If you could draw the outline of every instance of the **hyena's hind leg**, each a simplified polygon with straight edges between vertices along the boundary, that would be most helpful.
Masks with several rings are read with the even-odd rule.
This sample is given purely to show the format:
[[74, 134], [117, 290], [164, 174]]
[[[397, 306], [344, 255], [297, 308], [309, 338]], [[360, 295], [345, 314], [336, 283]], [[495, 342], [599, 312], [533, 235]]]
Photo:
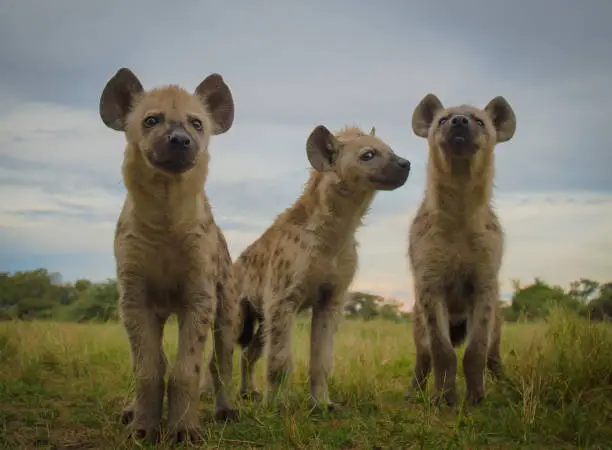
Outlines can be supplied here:
[[209, 364], [209, 371], [215, 394], [215, 405], [216, 409], [215, 418], [222, 421], [231, 421], [238, 419], [238, 411], [233, 406], [228, 395], [228, 389], [232, 379], [233, 363], [233, 354], [235, 343], [235, 335], [238, 317], [238, 305], [234, 298], [228, 298], [225, 287], [220, 283], [216, 285], [217, 301], [217, 307], [213, 327], [213, 348]]
[[270, 299], [264, 319], [264, 334], [267, 350], [267, 383], [266, 402], [276, 404], [283, 411], [287, 405], [286, 390], [286, 384], [293, 370], [292, 354], [291, 350], [293, 325], [297, 308], [303, 297], [295, 292], [279, 297]]
[[241, 356], [241, 384], [240, 393], [242, 398], [254, 400], [256, 401], [261, 400], [262, 396], [260, 392], [255, 389], [254, 376], [256, 364], [261, 357], [263, 353], [265, 343], [264, 332], [265, 328], [263, 323], [260, 323], [258, 328], [251, 341], [243, 350]]
[[[265, 327], [263, 322], [264, 318], [253, 306], [251, 298], [244, 298], [241, 302], [241, 307], [242, 323], [238, 344], [242, 347], [241, 358], [241, 377], [240, 394], [243, 399], [261, 400], [261, 393], [254, 388], [254, 379], [255, 365], [262, 355], [265, 343]], [[262, 303], [261, 299], [257, 299], [259, 304]]]
[[503, 320], [498, 307], [498, 311], [495, 317], [495, 321], [492, 332], [491, 340], [487, 356], [487, 368], [494, 379], [500, 379], [504, 378], [504, 372], [501, 357], [501, 331]]

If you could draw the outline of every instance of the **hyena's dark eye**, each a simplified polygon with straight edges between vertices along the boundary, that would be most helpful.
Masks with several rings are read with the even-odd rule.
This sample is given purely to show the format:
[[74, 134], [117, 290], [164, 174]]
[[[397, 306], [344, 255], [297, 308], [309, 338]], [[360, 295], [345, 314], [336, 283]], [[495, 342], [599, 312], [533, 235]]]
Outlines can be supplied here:
[[371, 150], [367, 150], [360, 155], [360, 159], [363, 161], [369, 161], [374, 158], [375, 154], [375, 152]]
[[143, 125], [148, 128], [154, 127], [156, 125], [160, 123], [160, 117], [158, 116], [147, 116], [143, 121]]
[[438, 124], [440, 126], [447, 122], [448, 120], [448, 118], [446, 117], [441, 117], [443, 118], [439, 119]]
[[484, 128], [484, 123], [481, 119], [477, 119], [475, 120], [478, 125], [483, 128]]
[[202, 131], [203, 127], [202, 122], [198, 119], [192, 119], [190, 122], [194, 129], [198, 131]]

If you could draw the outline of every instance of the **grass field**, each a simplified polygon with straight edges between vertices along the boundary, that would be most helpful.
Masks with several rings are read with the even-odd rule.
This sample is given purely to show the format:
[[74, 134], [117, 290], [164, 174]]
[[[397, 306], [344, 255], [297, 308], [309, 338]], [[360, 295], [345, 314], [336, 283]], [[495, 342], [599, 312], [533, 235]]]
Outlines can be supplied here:
[[[231, 424], [213, 424], [212, 419], [212, 401], [205, 398], [201, 401], [201, 416], [207, 441], [203, 448], [393, 448], [429, 448], [433, 449], [472, 448], [524, 449], [612, 448], [612, 330], [608, 325], [593, 324], [557, 311], [547, 324], [507, 324], [504, 331], [503, 352], [509, 380], [502, 383], [488, 382], [488, 397], [479, 407], [433, 408], [426, 401], [408, 402], [402, 399], [413, 369], [414, 353], [409, 324], [343, 321], [337, 336], [335, 368], [331, 382], [332, 396], [345, 405], [339, 413], [310, 414], [306, 408], [307, 387], [308, 321], [297, 322], [294, 344], [296, 369], [292, 381], [291, 392], [296, 412], [280, 418], [261, 405], [239, 402], [242, 412], [241, 422]], [[133, 391], [127, 342], [120, 324], [75, 324], [8, 322], [0, 325], [0, 448], [106, 449], [139, 448], [127, 439], [118, 415]], [[166, 333], [166, 347], [170, 357], [174, 355], [177, 329], [172, 324]], [[263, 386], [263, 363], [258, 366], [259, 386]], [[461, 375], [457, 381], [461, 394], [465, 393]], [[236, 351], [235, 380], [238, 376], [238, 355]]]

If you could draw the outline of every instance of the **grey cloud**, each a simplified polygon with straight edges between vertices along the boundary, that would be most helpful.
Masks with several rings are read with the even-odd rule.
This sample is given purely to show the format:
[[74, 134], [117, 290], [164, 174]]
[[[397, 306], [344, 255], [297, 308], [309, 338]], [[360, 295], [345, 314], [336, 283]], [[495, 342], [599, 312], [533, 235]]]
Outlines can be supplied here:
[[[601, 69], [610, 70], [610, 43], [612, 32], [606, 23], [612, 9], [610, 2], [594, 1], [580, 8], [571, 0], [542, 0], [536, 3], [523, 0], [492, 5], [484, 0], [466, 0], [460, 3], [388, 0], [384, 8], [367, 1], [310, 2], [302, 5], [268, 1], [225, 7], [218, 2], [202, 2], [187, 8], [159, 0], [127, 3], [116, 0], [95, 4], [57, 0], [53, 2], [12, 0], [4, 3], [0, 29], [0, 52], [4, 59], [2, 80], [25, 97], [95, 107], [103, 83], [123, 64], [134, 68], [148, 85], [175, 81], [194, 86], [208, 71], [222, 71], [244, 102], [240, 115], [275, 120], [311, 121], [308, 110], [314, 108], [324, 120], [351, 113], [367, 115], [367, 108], [385, 108], [394, 112], [406, 107], [401, 101], [392, 107], [397, 88], [406, 90], [419, 74], [439, 66], [448, 82], [459, 88], [467, 80], [456, 80], [452, 65], [469, 55], [463, 62], [480, 66], [490, 80], [513, 78], [529, 83], [546, 81], [553, 72], [556, 77]], [[284, 107], [282, 103], [298, 96], [306, 108]], [[145, 24], [161, 24], [169, 33], [147, 32]], [[358, 90], [380, 92], [378, 96], [354, 96]], [[320, 102], [334, 106], [333, 110], [319, 107]], [[449, 55], [457, 55], [457, 59], [445, 62]], [[203, 56], [193, 59], [194, 50]]]
[[[295, 200], [306, 178], [305, 140], [312, 127], [321, 122], [334, 129], [352, 121], [364, 127], [376, 125], [380, 134], [413, 163], [412, 173], [404, 188], [377, 196], [371, 215], [401, 211], [416, 206], [424, 184], [426, 144], [412, 135], [409, 122], [412, 108], [427, 91], [436, 91], [444, 102], [484, 102], [495, 95], [504, 94], [516, 110], [519, 122], [514, 140], [497, 148], [497, 192], [567, 189], [612, 190], [612, 155], [606, 142], [607, 104], [612, 98], [608, 85], [612, 67], [612, 28], [608, 26], [612, 2], [593, 0], [581, 6], [570, 0], [517, 1], [508, 3], [467, 0], [459, 3], [436, 0], [427, 2], [391, 0], [382, 7], [366, 1], [310, 2], [302, 6], [273, 0], [242, 4], [240, 9], [210, 1], [180, 7], [161, 0], [92, 3], [5, 0], [0, 21], [0, 100], [10, 93], [22, 100], [58, 102], [95, 111], [102, 86], [120, 65], [132, 67], [147, 87], [173, 81], [192, 87], [207, 73], [219, 70], [230, 84], [237, 102], [236, 124], [230, 133], [213, 141], [211, 175], [207, 189], [218, 211], [229, 216], [247, 214], [272, 218]], [[1, 184], [35, 185], [48, 192], [68, 192], [95, 185], [120, 196], [124, 193], [119, 170], [103, 173], [97, 167], [49, 165], [40, 162], [23, 164], [8, 144], [0, 149]], [[250, 167], [258, 179], [223, 181], [233, 166]], [[161, 24], [168, 32], [146, 32], [146, 23]], [[29, 136], [16, 134], [14, 144], [23, 144]], [[72, 132], [61, 128], [49, 138]]]
[[100, 188], [114, 194], [121, 194], [125, 192], [119, 173], [115, 177], [111, 177], [92, 168], [85, 167], [76, 171], [72, 168], [62, 168], [48, 163], [24, 160], [16, 156], [2, 155], [0, 159], [0, 186], [27, 186], [36, 187], [48, 193], [67, 194], [84, 189], [95, 187]]

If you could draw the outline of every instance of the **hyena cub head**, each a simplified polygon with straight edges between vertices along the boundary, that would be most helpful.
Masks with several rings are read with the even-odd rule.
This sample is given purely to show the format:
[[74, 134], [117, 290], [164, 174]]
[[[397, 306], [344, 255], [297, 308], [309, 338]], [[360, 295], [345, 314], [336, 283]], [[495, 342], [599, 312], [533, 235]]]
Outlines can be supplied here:
[[108, 128], [124, 132], [127, 140], [126, 161], [131, 168], [141, 174], [146, 172], [177, 178], [197, 167], [206, 174], [209, 158], [208, 147], [210, 136], [225, 133], [232, 125], [234, 117], [234, 104], [231, 91], [219, 74], [211, 74], [200, 83], [193, 94], [175, 85], [170, 85], [146, 91], [134, 73], [126, 68], [121, 68], [107, 83], [102, 93], [100, 101], [100, 116]]
[[414, 110], [412, 118], [412, 127], [415, 134], [420, 137], [427, 138], [429, 143], [430, 157], [441, 171], [449, 172], [454, 164], [460, 164], [464, 162], [479, 164], [486, 164], [492, 160], [492, 155], [496, 144], [508, 141], [513, 137], [516, 127], [516, 119], [514, 111], [508, 102], [501, 96], [496, 97], [490, 101], [484, 109], [466, 105], [444, 108], [438, 97], [433, 94], [428, 94], [421, 101]]
[[393, 190], [402, 186], [407, 180], [410, 170], [410, 162], [400, 157], [384, 142], [376, 136], [374, 127], [368, 135], [357, 128], [348, 128], [334, 135], [324, 125], [319, 125], [311, 133], [307, 141], [307, 155], [310, 163], [315, 170], [322, 173], [333, 173], [350, 191], [365, 190], [373, 191], [380, 190]]

